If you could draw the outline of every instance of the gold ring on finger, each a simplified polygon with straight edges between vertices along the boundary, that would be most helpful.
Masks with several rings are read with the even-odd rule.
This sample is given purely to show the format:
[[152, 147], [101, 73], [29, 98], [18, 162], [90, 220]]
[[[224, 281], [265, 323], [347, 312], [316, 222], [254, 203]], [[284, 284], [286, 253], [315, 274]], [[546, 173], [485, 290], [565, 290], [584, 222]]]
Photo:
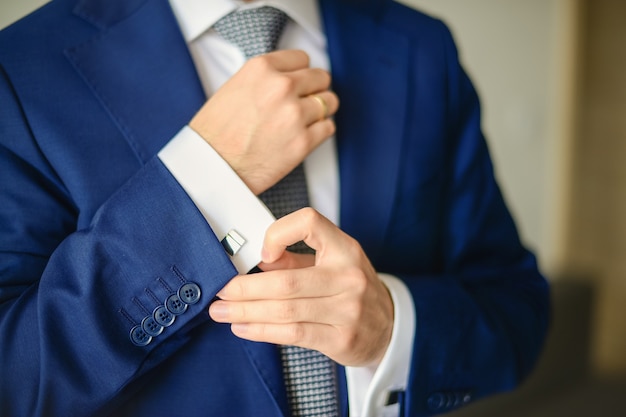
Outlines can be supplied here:
[[328, 106], [325, 100], [319, 95], [312, 95], [311, 97], [321, 105], [322, 109], [322, 114], [319, 120], [322, 120], [328, 117]]

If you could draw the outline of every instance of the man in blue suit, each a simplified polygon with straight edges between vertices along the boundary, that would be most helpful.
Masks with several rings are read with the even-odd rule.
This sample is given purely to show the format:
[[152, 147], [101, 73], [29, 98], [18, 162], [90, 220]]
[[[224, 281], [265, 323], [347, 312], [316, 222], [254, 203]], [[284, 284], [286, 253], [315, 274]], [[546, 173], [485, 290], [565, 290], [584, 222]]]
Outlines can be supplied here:
[[[442, 23], [389, 0], [254, 1], [218, 0], [56, 0], [0, 33], [0, 414], [4, 416], [161, 416], [290, 416], [291, 412], [277, 345], [296, 345], [322, 352], [337, 363], [336, 382], [341, 416], [424, 416], [447, 411], [487, 395], [515, 387], [530, 371], [540, 351], [547, 327], [549, 305], [547, 286], [532, 255], [521, 244], [497, 186], [481, 130], [478, 99], [459, 63], [450, 33]], [[212, 28], [217, 21], [234, 11], [267, 5], [283, 10], [289, 18], [276, 51], [250, 60]], [[303, 161], [311, 206], [275, 221], [257, 198]], [[284, 248], [303, 239], [317, 254], [296, 256]], [[260, 261], [261, 273], [245, 274]]]

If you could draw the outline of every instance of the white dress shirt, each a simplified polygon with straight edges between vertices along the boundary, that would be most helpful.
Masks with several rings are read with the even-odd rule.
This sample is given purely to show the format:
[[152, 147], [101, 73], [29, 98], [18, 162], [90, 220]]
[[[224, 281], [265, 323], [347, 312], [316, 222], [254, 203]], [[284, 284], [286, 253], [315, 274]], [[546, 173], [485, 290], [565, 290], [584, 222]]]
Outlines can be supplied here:
[[[231, 259], [240, 273], [245, 273], [258, 264], [265, 230], [275, 220], [270, 212], [229, 166], [199, 135], [186, 125], [159, 153], [159, 157], [192, 199], [220, 240], [234, 229], [246, 242]], [[330, 69], [318, 6], [316, 0], [260, 0], [248, 3], [236, 0], [169, 0], [191, 54], [208, 98], [245, 63], [245, 57], [239, 49], [222, 38], [210, 27], [221, 18], [236, 9], [270, 5], [282, 10], [290, 17], [278, 45], [278, 49], [303, 49], [309, 54], [312, 67]], [[398, 404], [385, 406], [390, 391], [405, 390], [411, 357], [415, 323], [415, 315], [412, 297], [402, 281], [389, 275], [378, 274], [389, 290], [394, 303], [394, 326], [390, 345], [380, 364], [372, 367], [346, 367], [346, 373], [351, 416], [398, 416]], [[304, 163], [311, 206], [337, 225], [339, 221], [339, 173], [334, 138], [330, 138], [309, 155]]]

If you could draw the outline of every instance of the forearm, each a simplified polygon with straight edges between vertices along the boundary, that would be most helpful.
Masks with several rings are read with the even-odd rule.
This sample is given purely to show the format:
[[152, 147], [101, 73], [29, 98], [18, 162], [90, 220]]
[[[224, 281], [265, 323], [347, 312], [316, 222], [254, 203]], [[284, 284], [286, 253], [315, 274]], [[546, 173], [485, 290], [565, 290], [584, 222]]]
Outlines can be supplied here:
[[[236, 273], [232, 264], [203, 218], [160, 161], [154, 159], [103, 205], [88, 229], [73, 233], [52, 253], [44, 271], [38, 276], [32, 275], [23, 253], [3, 252], [3, 264], [2, 290], [10, 289], [12, 282], [31, 282], [29, 286], [22, 286], [17, 297], [3, 300], [0, 330], [2, 358], [1, 368], [2, 375], [19, 374], [21, 378], [2, 378], [0, 404], [2, 410], [11, 410], [11, 415], [37, 415], [52, 411], [57, 415], [90, 415], [106, 405], [117, 393], [146, 371], [144, 360], [158, 350], [172, 352], [184, 341], [190, 325], [202, 317], [215, 293]], [[202, 291], [200, 301], [188, 307], [170, 326], [144, 346], [134, 346], [129, 333], [183, 285], [183, 280], [197, 283]]]

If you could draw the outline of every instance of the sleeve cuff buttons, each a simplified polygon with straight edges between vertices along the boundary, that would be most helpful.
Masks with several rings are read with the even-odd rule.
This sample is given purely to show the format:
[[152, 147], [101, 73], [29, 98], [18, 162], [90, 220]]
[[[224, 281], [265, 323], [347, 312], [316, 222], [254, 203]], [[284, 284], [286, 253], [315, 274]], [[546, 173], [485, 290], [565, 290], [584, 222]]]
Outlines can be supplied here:
[[201, 291], [199, 286], [194, 283], [186, 283], [180, 287], [177, 293], [178, 296], [183, 303], [190, 305], [196, 304], [199, 300], [201, 295]]
[[137, 346], [147, 346], [152, 340], [163, 332], [165, 328], [171, 326], [174, 322], [176, 317], [186, 312], [189, 306], [199, 302], [201, 295], [201, 289], [196, 283], [190, 282], [186, 282], [180, 287], [176, 293], [169, 295], [166, 299], [164, 305], [157, 306], [151, 315], [144, 317], [140, 325], [137, 325], [132, 328], [129, 335], [133, 344]]

